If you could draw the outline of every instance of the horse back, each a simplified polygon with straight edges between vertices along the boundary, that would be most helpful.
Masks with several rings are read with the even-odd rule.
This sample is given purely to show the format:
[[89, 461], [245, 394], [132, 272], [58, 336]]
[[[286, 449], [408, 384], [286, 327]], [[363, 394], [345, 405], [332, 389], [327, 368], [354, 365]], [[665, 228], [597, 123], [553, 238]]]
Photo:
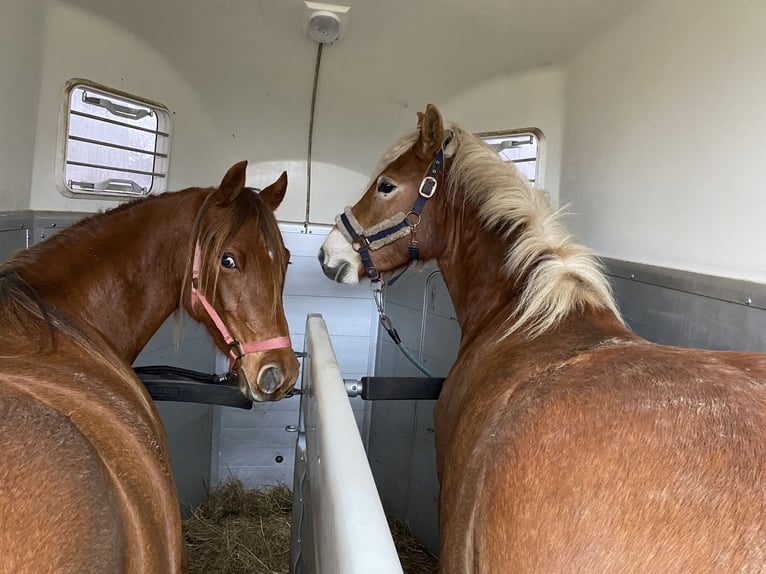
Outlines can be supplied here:
[[[12, 441], [17, 462], [4, 457], [0, 469], [3, 478], [13, 478], [18, 500], [0, 502], [16, 521], [29, 524], [19, 533], [3, 528], [0, 562], [7, 564], [6, 557], [25, 562], [13, 572], [45, 572], [48, 564], [85, 557], [86, 565], [50, 571], [92, 572], [177, 572], [183, 569], [183, 545], [179, 513], [164, 432], [156, 408], [136, 377], [117, 371], [106, 361], [83, 357], [77, 346], [59, 340], [56, 350], [41, 363], [36, 355], [0, 358], [0, 401], [9, 418], [3, 422], [3, 441]], [[36, 546], [34, 540], [52, 542], [46, 546]]]
[[700, 351], [637, 343], [576, 354], [564, 363], [546, 364], [541, 354], [536, 367], [499, 381], [507, 390], [490, 397], [477, 392], [466, 396], [444, 460], [440, 504], [442, 523], [442, 571], [523, 572], [766, 572], [766, 383], [766, 358], [760, 355]]
[[0, 467], [0, 525], [0, 561], [3, 572], [74, 572], [93, 573], [122, 571], [122, 559], [125, 549], [125, 535], [120, 518], [118, 496], [98, 453], [67, 416], [13, 388], [3, 386], [0, 390], [0, 434], [3, 438], [3, 463]]

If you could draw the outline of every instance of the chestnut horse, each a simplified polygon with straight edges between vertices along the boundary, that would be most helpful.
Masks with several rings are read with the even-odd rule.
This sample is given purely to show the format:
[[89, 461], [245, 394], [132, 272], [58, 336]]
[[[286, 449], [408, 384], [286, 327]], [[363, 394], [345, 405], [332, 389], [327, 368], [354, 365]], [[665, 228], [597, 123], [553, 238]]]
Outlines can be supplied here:
[[139, 352], [164, 320], [180, 306], [206, 325], [219, 347], [231, 356], [243, 392], [257, 400], [277, 400], [294, 385], [299, 367], [290, 344], [282, 303], [282, 289], [289, 257], [272, 212], [282, 202], [286, 189], [286, 173], [259, 194], [245, 187], [246, 161], [232, 166], [217, 189], [192, 188], [139, 200], [88, 218], [14, 257], [0, 268], [0, 382], [0, 571], [19, 573], [65, 572], [90, 573], [173, 573], [185, 570], [180, 514], [164, 431], [157, 409], [131, 367]]
[[625, 326], [617, 310], [608, 281], [593, 254], [572, 239], [546, 196], [478, 139], [455, 125], [446, 130], [437, 108], [429, 105], [416, 130], [401, 139], [385, 154], [369, 188], [357, 204], [345, 211], [323, 245], [319, 258], [328, 277], [347, 284], [405, 266], [411, 258], [436, 259], [453, 300], [462, 334], [459, 352], [435, 407], [435, 441], [439, 481], [440, 571], [446, 573], [766, 572], [766, 355], [662, 347], [639, 338]]

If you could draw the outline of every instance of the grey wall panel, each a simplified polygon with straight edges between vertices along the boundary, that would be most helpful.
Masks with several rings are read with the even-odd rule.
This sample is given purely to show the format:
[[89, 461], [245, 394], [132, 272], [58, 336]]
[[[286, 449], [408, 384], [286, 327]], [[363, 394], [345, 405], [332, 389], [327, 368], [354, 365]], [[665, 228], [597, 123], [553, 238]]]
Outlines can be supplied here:
[[[369, 418], [368, 457], [375, 481], [387, 516], [407, 522], [411, 474], [411, 458], [413, 435], [415, 429], [416, 401], [381, 401], [372, 403]], [[418, 376], [418, 372], [388, 339], [382, 339], [378, 359], [379, 365], [376, 369], [376, 375], [388, 374], [406, 376]]]
[[[415, 401], [382, 401], [375, 404], [371, 412], [371, 422], [368, 449], [368, 459], [385, 511], [389, 517], [405, 520], [408, 515], [409, 490], [411, 479], [411, 458], [415, 410]], [[386, 433], [381, 432], [382, 427], [386, 429]]]
[[11, 255], [17, 251], [26, 248], [30, 239], [31, 229], [34, 224], [34, 213], [30, 211], [20, 211], [16, 212], [0, 212], [0, 264], [4, 261]]
[[260, 467], [277, 465], [281, 464], [291, 466], [294, 462], [294, 446], [295, 438], [294, 433], [289, 433], [283, 429], [271, 430], [265, 430], [254, 432], [250, 429], [229, 429], [221, 436], [221, 448], [227, 449], [229, 453], [229, 463], [232, 467], [239, 468], [250, 466]]
[[456, 313], [449, 293], [440, 272], [434, 271], [428, 275], [425, 285], [425, 294], [426, 308], [428, 313], [436, 316], [454, 321], [456, 320]]
[[296, 397], [292, 397], [274, 402], [257, 403], [252, 410], [234, 409], [225, 409], [226, 430], [221, 435], [225, 436], [230, 429], [255, 433], [264, 430], [284, 429], [283, 421], [289, 424], [297, 424], [297, 417], [293, 415], [297, 412], [297, 404], [300, 400]]
[[[335, 297], [319, 297], [300, 295], [296, 295], [286, 292], [284, 302], [291, 333], [302, 334], [305, 327], [298, 327], [299, 319], [305, 322], [307, 314], [314, 312], [320, 313], [327, 318], [328, 329], [332, 335], [365, 337], [369, 339], [374, 319], [372, 314], [374, 309], [371, 297], [367, 299], [345, 298], [341, 285], [338, 292]], [[288, 272], [292, 274], [292, 266]]]
[[17, 228], [19, 229], [0, 230], [0, 263], [4, 261], [15, 252], [26, 248], [28, 239], [29, 230], [26, 228]]
[[203, 501], [210, 483], [210, 458], [212, 422], [212, 408], [208, 405], [166, 402], [156, 402], [166, 432], [170, 451], [173, 477], [176, 484], [182, 516], [186, 519], [190, 514], [190, 510]]
[[[178, 321], [175, 314], [171, 315], [161, 326], [145, 346], [135, 365], [168, 364], [162, 361], [170, 361], [186, 368], [212, 372], [215, 365], [215, 348], [204, 326], [194, 320], [184, 312]], [[190, 365], [199, 365], [199, 369]], [[188, 345], [190, 349], [182, 349]]]
[[240, 480], [246, 488], [256, 489], [271, 488], [278, 485], [286, 485], [291, 488], [293, 476], [293, 471], [294, 463], [288, 464], [265, 466], [231, 467], [222, 467], [219, 470], [220, 476], [219, 480], [223, 482], [228, 478]]
[[455, 319], [450, 319], [429, 313], [425, 317], [425, 324], [423, 344], [422, 348], [424, 354], [438, 360], [445, 361], [451, 364], [456, 356], [459, 349], [460, 339], [460, 330]]
[[33, 228], [30, 235], [30, 245], [38, 243], [54, 235], [59, 231], [91, 214], [83, 212], [62, 212], [36, 211], [34, 214], [34, 221]]
[[436, 458], [434, 446], [434, 432], [433, 411], [436, 401], [416, 401], [415, 429], [412, 447], [410, 489], [408, 500], [408, 521], [413, 532], [415, 532], [423, 544], [433, 552], [437, 553], [439, 545], [438, 522], [438, 495], [439, 491], [436, 470]]
[[413, 349], [417, 352], [420, 346], [422, 321], [423, 317], [422, 309], [416, 309], [399, 303], [391, 294], [394, 293], [393, 289], [400, 286], [396, 285], [389, 293], [385, 302], [385, 312], [399, 333], [407, 333], [406, 339], [402, 339], [404, 343], [408, 348]]
[[293, 397], [273, 403], [256, 403], [250, 411], [221, 407], [218, 447], [217, 473], [216, 480], [220, 482], [232, 477], [239, 478], [247, 488], [259, 488], [272, 486], [281, 482], [289, 484], [293, 469], [293, 455], [296, 437], [295, 433], [287, 432], [286, 427], [298, 424], [299, 408], [299, 398]]
[[726, 350], [766, 351], [766, 285], [733, 279], [709, 276], [677, 270], [615, 260], [607, 260], [607, 265], [621, 312], [632, 330], [648, 340], [664, 344]]

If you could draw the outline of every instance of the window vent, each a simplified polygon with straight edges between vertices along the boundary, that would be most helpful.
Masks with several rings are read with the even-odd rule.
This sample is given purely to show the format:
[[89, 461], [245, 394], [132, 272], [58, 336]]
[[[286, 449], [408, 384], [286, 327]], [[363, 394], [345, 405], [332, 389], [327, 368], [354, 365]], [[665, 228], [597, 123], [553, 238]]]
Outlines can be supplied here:
[[493, 148], [504, 161], [515, 163], [518, 170], [526, 176], [532, 184], [538, 187], [542, 186], [541, 175], [539, 168], [542, 134], [537, 130], [528, 129], [516, 131], [482, 133], [477, 135], [487, 144]]
[[136, 197], [165, 191], [170, 137], [170, 114], [164, 106], [83, 81], [71, 81], [65, 91], [66, 130], [60, 179], [66, 194], [81, 197], [113, 197], [117, 198]]

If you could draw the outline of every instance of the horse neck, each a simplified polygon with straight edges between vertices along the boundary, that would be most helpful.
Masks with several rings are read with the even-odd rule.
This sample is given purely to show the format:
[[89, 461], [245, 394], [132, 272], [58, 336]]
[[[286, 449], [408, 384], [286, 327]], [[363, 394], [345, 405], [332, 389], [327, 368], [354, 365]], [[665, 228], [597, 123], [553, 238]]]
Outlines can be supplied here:
[[444, 241], [440, 248], [441, 254], [437, 261], [453, 303], [463, 338], [470, 337], [474, 331], [483, 331], [498, 322], [498, 318], [510, 316], [517, 304], [520, 294], [518, 287], [502, 274], [504, 246], [499, 238], [481, 228], [477, 221], [475, 210], [472, 206], [461, 203], [453, 207], [446, 198], [441, 203], [439, 222], [434, 232]]
[[194, 189], [137, 202], [102, 216], [97, 216], [77, 225], [33, 249], [18, 270], [20, 276], [85, 332], [94, 332], [108, 342], [122, 359], [131, 364], [160, 325], [178, 306], [185, 267], [189, 258], [188, 249], [192, 224], [196, 214], [209, 190]]

